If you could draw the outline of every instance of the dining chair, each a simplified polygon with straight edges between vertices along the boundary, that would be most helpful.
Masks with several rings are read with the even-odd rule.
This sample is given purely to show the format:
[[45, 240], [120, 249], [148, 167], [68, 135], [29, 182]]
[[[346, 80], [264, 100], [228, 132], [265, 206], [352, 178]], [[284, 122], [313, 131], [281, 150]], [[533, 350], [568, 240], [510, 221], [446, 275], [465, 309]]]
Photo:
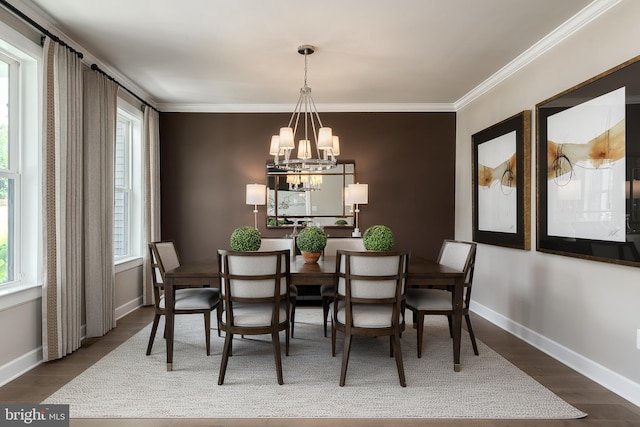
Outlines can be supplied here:
[[[295, 257], [296, 252], [295, 249], [295, 240], [292, 238], [261, 238], [261, 245], [259, 251], [289, 250], [291, 257]], [[296, 303], [298, 296], [298, 288], [294, 285], [290, 285], [290, 294], [291, 312], [290, 316], [291, 324], [291, 338], [294, 338], [295, 322]]]
[[406, 387], [406, 382], [401, 352], [400, 335], [404, 327], [404, 319], [401, 312], [409, 259], [409, 251], [365, 251], [367, 252], [337, 250], [336, 269], [338, 278], [336, 298], [332, 304], [332, 356], [336, 355], [336, 336], [338, 330], [344, 334], [343, 357], [340, 378], [340, 386], [344, 386], [353, 335], [368, 337], [390, 336], [391, 356], [395, 357], [401, 387]]
[[[165, 305], [164, 290], [165, 272], [180, 266], [180, 259], [173, 240], [152, 242], [148, 244], [154, 296], [154, 307], [155, 313], [151, 332], [147, 348], [146, 355], [150, 355], [161, 316], [165, 315]], [[215, 283], [211, 283], [216, 287], [199, 287], [179, 289], [175, 291], [174, 314], [203, 314], [205, 326], [206, 354], [210, 356], [210, 347], [211, 311], [219, 307], [219, 290]]]
[[[341, 249], [344, 250], [365, 251], [364, 243], [362, 238], [327, 238], [327, 242], [322, 256], [336, 256], [337, 250]], [[329, 306], [334, 298], [336, 289], [335, 284], [322, 284], [320, 287], [320, 292], [322, 300], [324, 332], [324, 336], [327, 337], [327, 326], [329, 311]]]
[[[453, 336], [452, 322], [453, 308], [453, 293], [450, 287], [439, 287], [435, 285], [429, 288], [409, 288], [406, 293], [406, 308], [413, 312], [414, 325], [417, 325], [417, 357], [421, 359], [422, 353], [424, 319], [426, 315], [446, 315], [448, 319], [450, 336]], [[445, 239], [443, 243], [438, 258], [438, 263], [463, 272], [465, 278], [463, 304], [463, 312], [475, 356], [479, 354], [469, 315], [469, 307], [470, 303], [477, 243]]]
[[279, 332], [285, 330], [285, 356], [289, 354], [290, 312], [289, 283], [290, 279], [290, 258], [288, 250], [261, 252], [245, 252], [218, 250], [218, 262], [220, 273], [220, 290], [222, 307], [221, 328], [225, 333], [225, 340], [219, 374], [218, 384], [223, 385], [229, 358], [232, 353], [233, 335], [238, 334], [243, 335], [256, 335], [271, 334], [278, 384], [283, 385], [280, 343]]

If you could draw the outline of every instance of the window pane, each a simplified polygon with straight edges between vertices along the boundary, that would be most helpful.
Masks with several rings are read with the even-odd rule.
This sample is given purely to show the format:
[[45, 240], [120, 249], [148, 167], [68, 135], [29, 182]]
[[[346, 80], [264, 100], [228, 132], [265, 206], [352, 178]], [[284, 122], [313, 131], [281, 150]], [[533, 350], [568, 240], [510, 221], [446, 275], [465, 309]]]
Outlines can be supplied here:
[[126, 149], [128, 137], [128, 123], [118, 118], [116, 132], [115, 159], [115, 188], [123, 188], [127, 186], [127, 167], [126, 163], [127, 159], [126, 153], [128, 149]]
[[121, 191], [116, 191], [115, 194], [114, 221], [114, 254], [116, 257], [120, 256], [124, 256], [129, 253], [128, 242], [129, 208], [129, 194]]
[[14, 251], [13, 244], [13, 227], [14, 215], [13, 208], [14, 186], [14, 180], [7, 178], [0, 178], [0, 284], [9, 282], [14, 280], [13, 263], [13, 255]]
[[9, 66], [5, 61], [0, 61], [0, 169], [9, 169], [9, 150], [8, 135], [9, 113]]

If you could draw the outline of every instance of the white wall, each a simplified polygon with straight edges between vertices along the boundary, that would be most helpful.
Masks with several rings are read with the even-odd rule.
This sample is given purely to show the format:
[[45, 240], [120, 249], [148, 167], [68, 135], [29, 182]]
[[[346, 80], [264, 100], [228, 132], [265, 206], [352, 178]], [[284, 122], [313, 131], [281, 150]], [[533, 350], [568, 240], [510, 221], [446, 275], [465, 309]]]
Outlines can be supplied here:
[[636, 330], [640, 328], [640, 269], [537, 252], [535, 248], [536, 207], [535, 108], [536, 104], [640, 54], [640, 1], [624, 0], [613, 8], [459, 111], [457, 116], [456, 209], [456, 239], [472, 240], [471, 138], [473, 134], [524, 110], [532, 110], [531, 215], [532, 251], [525, 251], [479, 244], [474, 282], [474, 311], [521, 337], [636, 404], [640, 406], [640, 350], [636, 349]]

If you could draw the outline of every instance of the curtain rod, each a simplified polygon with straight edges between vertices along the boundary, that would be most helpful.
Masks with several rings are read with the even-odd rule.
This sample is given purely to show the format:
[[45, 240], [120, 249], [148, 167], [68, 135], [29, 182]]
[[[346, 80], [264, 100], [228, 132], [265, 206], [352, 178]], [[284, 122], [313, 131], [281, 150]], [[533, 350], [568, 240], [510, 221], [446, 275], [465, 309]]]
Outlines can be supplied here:
[[[0, 3], [11, 12], [38, 30], [42, 33], [69, 50], [76, 55], [81, 59], [85, 58], [84, 57], [83, 53], [76, 50], [58, 37], [50, 32], [28, 16], [5, 0], [0, 0]], [[100, 73], [107, 77], [108, 79], [114, 81], [119, 86], [129, 93], [141, 102], [143, 106], [147, 106], [160, 113], [160, 111], [141, 98], [112, 77], [99, 68], [96, 64], [92, 64], [91, 69]], [[44, 44], [44, 35], [40, 43]]]
[[108, 79], [112, 81], [137, 99], [145, 106], [151, 108], [160, 114], [160, 111], [156, 108], [151, 105], [137, 95], [119, 82], [114, 78], [105, 72], [101, 69], [100, 69], [98, 65], [94, 63], [95, 64], [91, 64], [91, 69], [103, 75]]
[[[0, 0], [0, 3], [7, 9], [16, 15], [29, 24], [37, 29], [42, 33], [69, 50], [75, 54], [81, 59], [84, 57], [83, 53], [76, 50], [72, 47], [66, 43], [57, 36], [51, 33], [28, 16], [21, 11], [16, 8], [5, 0]], [[43, 44], [43, 40], [41, 40], [41, 44]]]

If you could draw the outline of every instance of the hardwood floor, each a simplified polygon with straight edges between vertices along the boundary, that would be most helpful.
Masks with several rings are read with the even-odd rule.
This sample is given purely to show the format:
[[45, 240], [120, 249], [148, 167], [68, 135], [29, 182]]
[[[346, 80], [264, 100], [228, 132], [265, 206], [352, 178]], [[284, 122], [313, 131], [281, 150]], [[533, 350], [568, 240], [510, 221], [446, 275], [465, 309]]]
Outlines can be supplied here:
[[[331, 425], [336, 427], [439, 426], [504, 427], [623, 427], [640, 426], [640, 408], [581, 375], [478, 316], [471, 315], [476, 337], [569, 403], [588, 414], [587, 418], [576, 420], [529, 420], [421, 419], [242, 419], [72, 419], [70, 426], [122, 426], [126, 427], [167, 426], [217, 426], [234, 427], [277, 426], [311, 427]], [[43, 364], [8, 384], [0, 388], [0, 403], [39, 403], [62, 386], [151, 322], [153, 315], [152, 308], [142, 308], [119, 320], [117, 327], [102, 338], [87, 342], [75, 353], [61, 360]]]

